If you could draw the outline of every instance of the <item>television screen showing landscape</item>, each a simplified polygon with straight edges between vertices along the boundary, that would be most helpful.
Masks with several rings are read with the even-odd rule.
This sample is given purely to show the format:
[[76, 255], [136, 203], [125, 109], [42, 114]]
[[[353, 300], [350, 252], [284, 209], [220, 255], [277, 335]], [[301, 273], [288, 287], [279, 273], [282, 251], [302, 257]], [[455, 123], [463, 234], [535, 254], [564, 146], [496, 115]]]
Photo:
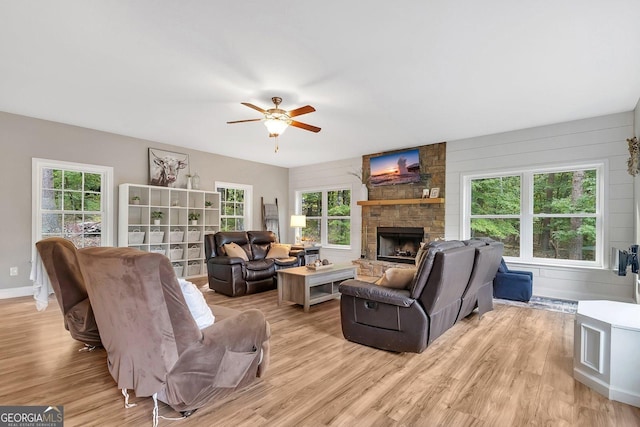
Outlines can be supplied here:
[[419, 149], [414, 149], [401, 152], [393, 153], [370, 158], [370, 180], [372, 186], [390, 185], [411, 183], [420, 181], [420, 172]]

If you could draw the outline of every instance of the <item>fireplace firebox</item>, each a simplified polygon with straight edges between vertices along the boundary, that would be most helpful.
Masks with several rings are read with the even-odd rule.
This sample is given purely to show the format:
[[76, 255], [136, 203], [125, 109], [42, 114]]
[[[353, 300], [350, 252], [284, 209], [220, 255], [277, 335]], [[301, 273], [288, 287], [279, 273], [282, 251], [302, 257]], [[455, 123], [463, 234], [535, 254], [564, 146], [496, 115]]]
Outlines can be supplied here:
[[419, 227], [377, 227], [377, 260], [404, 263], [414, 263], [417, 252], [424, 237], [424, 229]]

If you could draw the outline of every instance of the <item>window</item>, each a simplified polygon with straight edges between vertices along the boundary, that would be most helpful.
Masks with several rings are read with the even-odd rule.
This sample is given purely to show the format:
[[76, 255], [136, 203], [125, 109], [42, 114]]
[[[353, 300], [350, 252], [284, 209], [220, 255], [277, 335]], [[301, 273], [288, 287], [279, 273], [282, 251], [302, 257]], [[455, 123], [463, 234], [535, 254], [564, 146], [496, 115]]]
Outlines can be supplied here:
[[603, 165], [591, 165], [546, 170], [536, 170], [493, 176], [465, 176], [465, 188], [469, 209], [465, 219], [465, 235], [473, 237], [491, 237], [505, 243], [505, 256], [515, 257], [521, 260], [561, 264], [601, 266], [603, 258], [602, 210], [600, 193]]
[[303, 192], [299, 192], [300, 213], [306, 215], [306, 226], [302, 231], [302, 239], [318, 242], [325, 246], [348, 247], [350, 243], [351, 231], [351, 192], [348, 188], [347, 189], [323, 190]]
[[63, 237], [73, 242], [76, 247], [112, 246], [111, 195], [113, 168], [39, 159], [33, 159], [33, 168], [34, 178], [33, 182], [34, 224], [34, 242], [49, 237]]
[[221, 195], [220, 231], [242, 231], [251, 230], [251, 212], [252, 186], [248, 185], [220, 182], [216, 182], [216, 189]]

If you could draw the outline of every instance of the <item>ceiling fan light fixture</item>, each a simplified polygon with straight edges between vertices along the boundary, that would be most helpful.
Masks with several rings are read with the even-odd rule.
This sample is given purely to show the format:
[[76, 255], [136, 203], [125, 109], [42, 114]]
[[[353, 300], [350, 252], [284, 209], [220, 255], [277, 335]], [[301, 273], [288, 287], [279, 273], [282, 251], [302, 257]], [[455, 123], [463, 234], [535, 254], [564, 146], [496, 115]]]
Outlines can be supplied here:
[[265, 118], [263, 122], [269, 133], [269, 137], [276, 137], [282, 135], [289, 125], [290, 121], [289, 119], [273, 117], [268, 117], [270, 118]]
[[278, 136], [282, 135], [287, 128], [291, 126], [317, 133], [321, 128], [294, 120], [291, 118], [316, 111], [314, 107], [308, 105], [288, 111], [278, 108], [282, 100], [280, 97], [272, 97], [275, 108], [267, 109], [266, 110], [250, 103], [244, 102], [242, 104], [263, 114], [262, 118], [232, 121], [227, 121], [228, 124], [252, 122], [262, 121], [269, 133], [269, 137], [274, 138], [275, 144], [275, 152], [278, 152]]

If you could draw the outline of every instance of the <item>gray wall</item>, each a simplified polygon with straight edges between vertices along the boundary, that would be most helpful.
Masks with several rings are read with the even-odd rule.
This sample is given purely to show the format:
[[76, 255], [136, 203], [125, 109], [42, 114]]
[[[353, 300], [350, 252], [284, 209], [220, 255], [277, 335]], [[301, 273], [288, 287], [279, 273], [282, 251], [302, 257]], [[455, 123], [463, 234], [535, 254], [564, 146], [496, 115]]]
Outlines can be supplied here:
[[[253, 229], [261, 229], [260, 197], [265, 197], [265, 202], [272, 203], [277, 197], [280, 208], [281, 240], [287, 241], [289, 229], [285, 218], [289, 211], [288, 196], [288, 169], [173, 146], [89, 129], [0, 112], [0, 144], [4, 170], [0, 186], [3, 203], [0, 218], [3, 242], [0, 246], [0, 298], [23, 295], [31, 285], [29, 278], [31, 256], [32, 192], [32, 157], [114, 167], [114, 207], [117, 212], [117, 186], [122, 183], [146, 184], [148, 180], [148, 147], [190, 154], [191, 173], [197, 171], [201, 178], [200, 189], [213, 190], [215, 181], [221, 181], [253, 185]], [[20, 275], [11, 277], [9, 273], [10, 266], [18, 266]], [[117, 213], [114, 226], [113, 243], [117, 242]], [[221, 143], [212, 138], [212, 148]]]
[[447, 149], [445, 235], [447, 239], [464, 238], [462, 231], [462, 175], [473, 174], [593, 161], [604, 161], [607, 165], [604, 178], [604, 260], [606, 265], [602, 268], [565, 267], [540, 264], [512, 264], [515, 269], [532, 271], [534, 275], [534, 295], [574, 300], [587, 299], [606, 299], [630, 302], [633, 298], [633, 280], [631, 276], [617, 277], [607, 269], [611, 247], [626, 248], [632, 243], [634, 228], [634, 204], [633, 179], [627, 172], [628, 149], [626, 139], [633, 134], [633, 111], [580, 120], [448, 142]]
[[[351, 206], [351, 244], [349, 248], [322, 248], [320, 254], [323, 259], [327, 259], [333, 263], [347, 263], [360, 258], [361, 246], [362, 208], [357, 205], [357, 201], [367, 198], [363, 195], [361, 180], [350, 174], [362, 170], [362, 157], [356, 157], [331, 162], [292, 168], [290, 169], [289, 192], [290, 205], [288, 215], [295, 214], [296, 202], [296, 191], [327, 189], [344, 187], [352, 189]], [[291, 233], [290, 243], [294, 242], [293, 229]]]

